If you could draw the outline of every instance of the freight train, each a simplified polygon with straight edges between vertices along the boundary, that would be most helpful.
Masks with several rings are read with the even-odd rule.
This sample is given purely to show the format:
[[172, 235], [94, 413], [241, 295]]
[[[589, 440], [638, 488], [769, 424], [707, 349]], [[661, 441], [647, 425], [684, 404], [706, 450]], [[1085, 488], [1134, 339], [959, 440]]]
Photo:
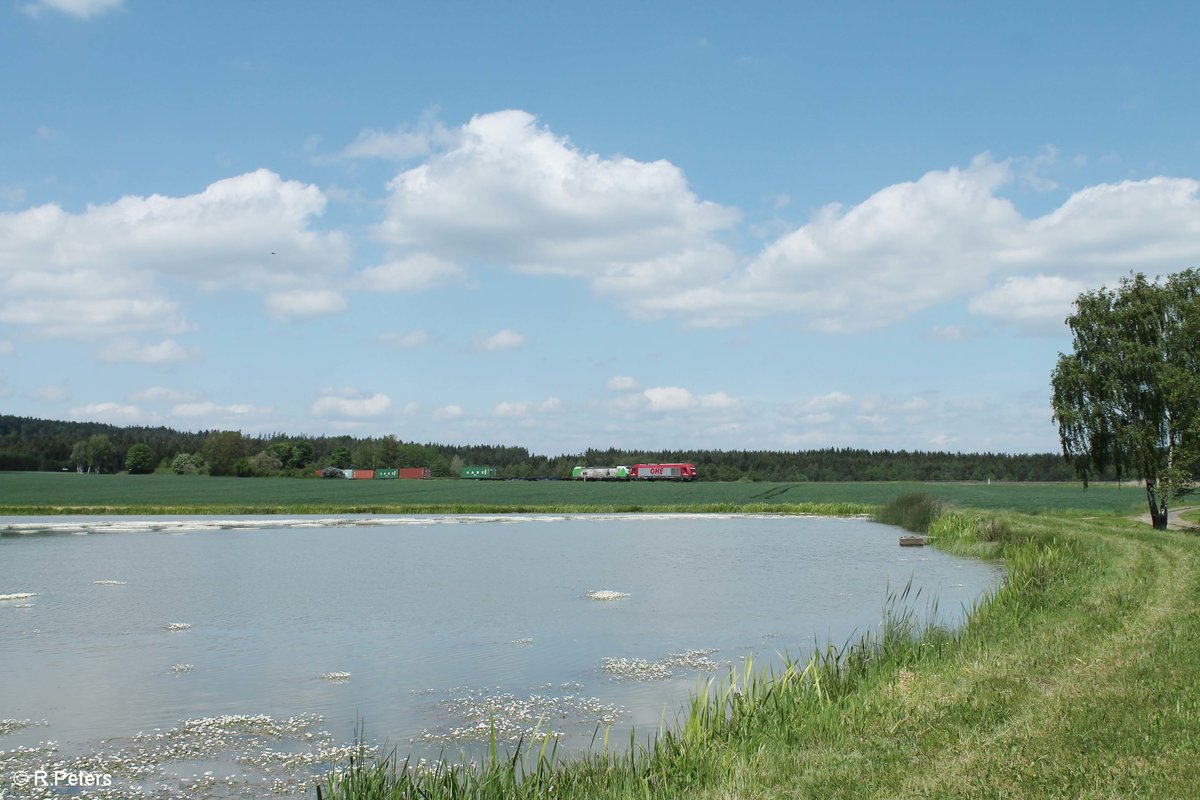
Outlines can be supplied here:
[[316, 476], [330, 478], [335, 477], [356, 480], [383, 479], [422, 479], [426, 480], [431, 478], [431, 468], [390, 468], [368, 469], [339, 469], [332, 466], [315, 470]]
[[663, 480], [686, 481], [696, 480], [697, 474], [696, 467], [690, 463], [673, 463], [669, 464], [637, 464], [631, 467], [624, 466], [604, 467], [588, 467], [578, 466], [573, 468], [571, 478], [579, 480]]

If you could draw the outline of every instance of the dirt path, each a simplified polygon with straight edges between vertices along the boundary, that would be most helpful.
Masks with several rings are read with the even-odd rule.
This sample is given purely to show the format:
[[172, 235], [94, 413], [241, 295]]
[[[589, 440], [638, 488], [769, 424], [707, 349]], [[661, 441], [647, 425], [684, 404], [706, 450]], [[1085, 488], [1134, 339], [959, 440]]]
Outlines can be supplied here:
[[[1195, 525], [1181, 519], [1180, 515], [1200, 508], [1200, 506], [1186, 506], [1168, 510], [1168, 530], [1189, 530], [1195, 528]], [[1148, 512], [1139, 516], [1140, 520], [1148, 525], [1152, 524], [1152, 517]]]

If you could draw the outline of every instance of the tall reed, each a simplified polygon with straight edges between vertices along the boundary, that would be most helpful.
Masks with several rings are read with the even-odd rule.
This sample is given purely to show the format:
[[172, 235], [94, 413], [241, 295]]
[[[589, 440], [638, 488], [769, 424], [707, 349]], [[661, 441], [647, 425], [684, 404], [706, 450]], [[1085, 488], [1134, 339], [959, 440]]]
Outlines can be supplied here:
[[911, 492], [900, 495], [877, 508], [874, 515], [875, 520], [880, 523], [898, 526], [910, 531], [921, 533], [927, 532], [933, 522], [948, 509], [943, 501], [923, 492]]

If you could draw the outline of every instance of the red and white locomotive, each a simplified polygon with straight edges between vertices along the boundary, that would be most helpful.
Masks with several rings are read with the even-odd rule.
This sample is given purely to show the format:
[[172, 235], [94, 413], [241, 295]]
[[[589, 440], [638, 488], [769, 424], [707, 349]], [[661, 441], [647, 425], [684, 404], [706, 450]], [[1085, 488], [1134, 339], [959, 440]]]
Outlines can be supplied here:
[[697, 473], [695, 465], [690, 463], [665, 463], [663, 464], [636, 464], [631, 469], [631, 474], [634, 479], [659, 480], [690, 481], [696, 479]]

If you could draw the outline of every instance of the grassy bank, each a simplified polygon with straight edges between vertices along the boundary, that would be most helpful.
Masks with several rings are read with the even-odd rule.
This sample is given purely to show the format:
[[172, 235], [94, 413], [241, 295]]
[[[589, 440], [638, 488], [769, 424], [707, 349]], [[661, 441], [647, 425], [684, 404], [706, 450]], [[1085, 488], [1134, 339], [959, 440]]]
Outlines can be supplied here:
[[1142, 512], [1144, 492], [1099, 484], [1085, 490], [1078, 484], [974, 483], [683, 483], [538, 481], [486, 482], [455, 480], [403, 481], [392, 480], [364, 481], [270, 478], [251, 479], [149, 475], [79, 475], [71, 473], [0, 472], [0, 515], [93, 514], [462, 513], [601, 512], [762, 509], [782, 512], [817, 505], [876, 506], [910, 492], [923, 492], [957, 506], [1005, 509], [1030, 513], [1067, 510], [1127, 514]]
[[560, 762], [536, 747], [513, 759], [497, 758], [481, 766], [451, 765], [434, 773], [366, 759], [323, 787], [324, 797], [722, 798], [1005, 797], [1190, 797], [1200, 783], [1200, 601], [1200, 537], [1156, 531], [1115, 516], [952, 512], [939, 518], [929, 531], [941, 546], [958, 552], [1005, 558], [1009, 578], [997, 593], [975, 608], [964, 631], [925, 630], [911, 616], [893, 616], [878, 637], [841, 652], [830, 650], [772, 677], [744, 668], [729, 684], [702, 689], [685, 719], [649, 744], [609, 748], [588, 757]]

